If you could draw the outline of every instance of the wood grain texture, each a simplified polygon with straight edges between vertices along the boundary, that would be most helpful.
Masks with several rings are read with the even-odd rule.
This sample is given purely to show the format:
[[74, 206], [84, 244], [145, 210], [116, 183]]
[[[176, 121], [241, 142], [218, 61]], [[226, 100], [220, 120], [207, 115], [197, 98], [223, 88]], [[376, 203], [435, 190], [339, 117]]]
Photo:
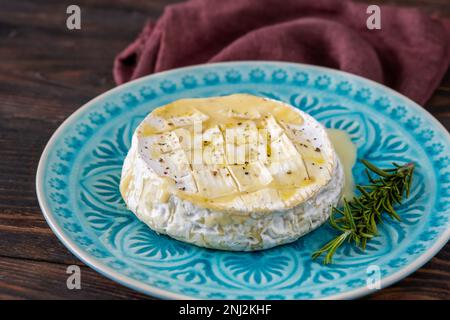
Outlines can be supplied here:
[[[175, 1], [159, 0], [79, 0], [75, 2], [82, 8], [82, 31], [70, 31], [65, 28], [66, 8], [73, 1], [43, 0], [0, 0], [0, 239], [0, 299], [140, 299], [149, 298], [113, 282], [85, 266], [60, 243], [46, 224], [38, 205], [35, 192], [35, 174], [39, 158], [48, 139], [65, 118], [89, 100], [114, 86], [111, 72], [113, 57], [133, 39], [148, 18], [156, 18], [162, 13], [164, 6]], [[450, 245], [448, 244], [441, 252], [417, 272], [389, 288], [374, 293], [366, 299], [450, 299]], [[446, 128], [450, 128], [450, 75], [449, 71], [432, 98], [425, 106]], [[385, 3], [418, 6], [431, 13], [439, 12], [450, 17], [450, 4], [448, 0], [406, 0], [374, 1], [370, 4]], [[76, 264], [82, 267], [82, 290], [67, 290], [66, 285], [66, 266]]]

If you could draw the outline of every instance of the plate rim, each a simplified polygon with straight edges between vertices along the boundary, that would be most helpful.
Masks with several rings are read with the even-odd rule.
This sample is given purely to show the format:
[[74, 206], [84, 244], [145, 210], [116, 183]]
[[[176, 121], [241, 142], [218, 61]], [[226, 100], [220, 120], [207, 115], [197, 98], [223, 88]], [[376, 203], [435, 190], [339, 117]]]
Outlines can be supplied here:
[[[204, 67], [209, 67], [244, 64], [268, 64], [276, 66], [289, 66], [304, 67], [325, 72], [337, 73], [352, 78], [356, 78], [376, 87], [386, 90], [389, 94], [402, 98], [408, 102], [408, 108], [412, 106], [425, 113], [431, 122], [445, 132], [448, 140], [450, 140], [450, 134], [440, 121], [435, 118], [430, 112], [414, 101], [400, 93], [382, 84], [355, 74], [331, 68], [301, 63], [266, 60], [242, 60], [211, 63], [197, 64], [168, 70], [148, 75], [114, 87], [88, 101], [68, 116], [58, 127], [47, 142], [39, 160], [35, 180], [38, 203], [44, 217], [53, 232], [69, 251], [85, 264], [104, 276], [124, 286], [145, 294], [164, 299], [200, 299], [193, 296], [185, 295], [158, 288], [149, 284], [145, 284], [119, 273], [86, 252], [66, 235], [56, 221], [53, 214], [49, 208], [44, 193], [44, 169], [51, 149], [61, 132], [83, 112], [105, 97], [123, 89], [145, 81], [150, 78], [159, 78], [171, 73]], [[437, 238], [436, 242], [410, 264], [388, 276], [381, 279], [380, 289], [370, 289], [366, 286], [321, 298], [325, 300], [342, 299], [353, 299], [372, 294], [401, 280], [413, 273], [429, 261], [446, 245], [450, 238], [450, 226]]]

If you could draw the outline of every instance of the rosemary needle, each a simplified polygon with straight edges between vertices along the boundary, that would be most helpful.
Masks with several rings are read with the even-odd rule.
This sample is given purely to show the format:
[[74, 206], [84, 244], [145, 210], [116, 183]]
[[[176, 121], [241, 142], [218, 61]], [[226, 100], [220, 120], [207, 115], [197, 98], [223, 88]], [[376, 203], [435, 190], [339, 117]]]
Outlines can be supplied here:
[[[361, 160], [366, 168], [365, 172], [368, 177], [370, 184], [366, 185], [357, 185], [360, 195], [354, 198], [350, 201], [344, 200], [344, 204], [342, 208], [333, 208], [329, 221], [330, 225], [335, 229], [342, 233], [327, 243], [312, 255], [313, 260], [325, 254], [323, 263], [326, 264], [332, 263], [333, 256], [338, 248], [346, 241], [351, 242], [364, 249], [368, 240], [377, 235], [377, 224], [381, 222], [383, 213], [385, 213], [392, 218], [400, 221], [400, 216], [395, 212], [394, 206], [401, 203], [403, 196], [409, 197], [414, 169], [414, 164], [410, 163], [399, 165], [393, 162], [393, 168], [387, 169], [381, 169], [366, 160]], [[379, 177], [373, 177], [374, 174]]]

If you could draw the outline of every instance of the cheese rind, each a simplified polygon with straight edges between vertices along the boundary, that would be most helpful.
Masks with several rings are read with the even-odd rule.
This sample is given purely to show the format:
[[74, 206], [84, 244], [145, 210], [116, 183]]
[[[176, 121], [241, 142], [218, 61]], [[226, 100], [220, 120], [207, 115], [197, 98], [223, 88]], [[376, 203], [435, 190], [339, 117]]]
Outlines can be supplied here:
[[[157, 109], [147, 116], [136, 131], [122, 170], [121, 193], [129, 209], [155, 231], [169, 235], [177, 239], [206, 247], [227, 250], [255, 250], [264, 249], [292, 241], [317, 227], [327, 219], [333, 206], [337, 204], [341, 195], [344, 177], [341, 165], [323, 127], [309, 115], [281, 102], [253, 96], [240, 94], [231, 96], [200, 99], [183, 99]], [[198, 132], [202, 133], [201, 140], [196, 136]], [[267, 138], [262, 144], [260, 137]]]

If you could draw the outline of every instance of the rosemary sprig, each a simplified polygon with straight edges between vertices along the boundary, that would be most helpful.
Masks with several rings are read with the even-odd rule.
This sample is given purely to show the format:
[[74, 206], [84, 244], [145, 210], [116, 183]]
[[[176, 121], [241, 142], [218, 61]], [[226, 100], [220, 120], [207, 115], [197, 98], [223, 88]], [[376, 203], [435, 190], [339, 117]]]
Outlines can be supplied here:
[[[366, 167], [365, 171], [368, 177], [370, 185], [357, 185], [360, 195], [354, 198], [350, 201], [345, 200], [342, 208], [333, 208], [329, 221], [330, 225], [335, 229], [341, 232], [336, 238], [330, 241], [312, 255], [314, 260], [325, 253], [324, 264], [332, 263], [332, 259], [335, 252], [345, 241], [351, 242], [365, 250], [367, 241], [377, 235], [377, 224], [382, 222], [383, 212], [392, 218], [400, 221], [400, 217], [395, 211], [394, 206], [401, 203], [403, 196], [409, 197], [414, 169], [414, 163], [409, 163], [402, 165], [393, 163], [394, 168], [386, 169], [380, 169], [365, 159], [361, 161]], [[379, 176], [375, 178], [373, 174]]]

